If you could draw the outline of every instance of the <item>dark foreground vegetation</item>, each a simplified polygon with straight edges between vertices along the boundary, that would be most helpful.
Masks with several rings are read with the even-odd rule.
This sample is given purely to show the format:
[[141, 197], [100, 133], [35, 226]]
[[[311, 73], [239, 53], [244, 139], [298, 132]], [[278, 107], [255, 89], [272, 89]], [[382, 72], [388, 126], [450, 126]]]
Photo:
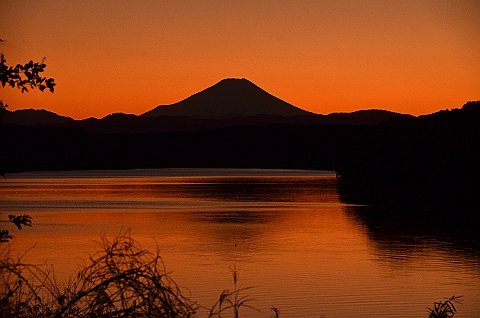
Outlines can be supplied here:
[[[26, 318], [41, 317], [45, 318], [90, 317], [106, 318], [115, 317], [134, 317], [143, 318], [152, 317], [173, 318], [196, 317], [200, 305], [183, 294], [175, 282], [169, 275], [158, 252], [154, 253], [144, 250], [127, 232], [110, 241], [106, 238], [102, 239], [100, 251], [93, 255], [82, 270], [65, 282], [57, 282], [53, 270], [43, 266], [37, 266], [23, 263], [21, 258], [16, 260], [10, 255], [8, 245], [1, 246], [0, 255], [0, 318]], [[237, 288], [237, 272], [233, 268], [234, 289], [221, 292], [218, 300], [208, 311], [208, 317], [241, 317], [245, 308], [256, 309], [250, 305], [252, 300], [248, 295], [248, 288]], [[452, 317], [457, 313], [454, 303], [458, 303], [458, 297], [454, 296], [443, 301], [435, 302], [433, 308], [428, 308], [430, 312], [429, 318]], [[272, 307], [272, 316], [278, 318], [281, 312], [278, 308]]]
[[90, 264], [67, 282], [58, 283], [52, 271], [38, 266], [23, 264], [21, 260], [15, 260], [11, 258], [7, 251], [3, 251], [3, 257], [0, 261], [1, 294], [0, 303], [0, 317], [12, 317], [191, 317], [195, 312], [196, 307], [195, 303], [184, 297], [175, 283], [168, 275], [158, 254], [152, 254], [141, 249], [136, 242], [128, 236], [119, 236], [111, 242], [104, 238], [102, 244], [102, 250], [91, 257]]
[[[158, 252], [152, 253], [143, 249], [127, 232], [111, 240], [103, 237], [100, 251], [90, 257], [89, 263], [80, 271], [65, 282], [57, 282], [53, 270], [43, 266], [37, 266], [23, 263], [21, 258], [16, 260], [10, 255], [8, 246], [1, 246], [0, 255], [0, 317], [5, 318], [56, 317], [103, 317], [155, 317], [174, 318], [194, 317], [200, 307], [196, 302], [185, 296], [175, 282], [169, 275]], [[239, 317], [241, 307], [253, 308], [248, 304], [251, 299], [243, 294], [248, 288], [237, 288], [237, 272], [233, 269], [234, 286], [233, 290], [226, 290], [221, 293], [218, 300], [209, 310], [208, 317], [220, 317], [225, 314]]]

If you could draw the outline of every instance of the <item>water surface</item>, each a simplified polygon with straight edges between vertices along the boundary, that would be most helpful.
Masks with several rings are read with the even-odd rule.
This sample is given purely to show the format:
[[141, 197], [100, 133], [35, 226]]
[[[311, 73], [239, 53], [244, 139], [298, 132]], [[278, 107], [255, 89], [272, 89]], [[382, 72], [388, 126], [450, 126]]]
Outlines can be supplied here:
[[97, 249], [101, 235], [112, 237], [126, 230], [146, 248], [154, 250], [158, 247], [171, 276], [192, 298], [208, 308], [214, 303], [222, 291], [233, 287], [231, 268], [238, 270], [240, 287], [254, 286], [248, 292], [254, 299], [251, 304], [262, 311], [243, 310], [242, 317], [271, 317], [270, 306], [278, 307], [283, 317], [429, 317], [426, 307], [446, 297], [462, 295], [463, 299], [457, 317], [480, 317], [480, 259], [478, 249], [471, 242], [418, 232], [406, 233], [395, 227], [371, 222], [362, 217], [364, 207], [344, 204], [337, 195], [335, 174], [326, 171], [201, 169], [161, 169], [155, 170], [56, 172], [38, 172], [11, 174], [0, 182], [0, 211], [2, 220], [9, 214], [31, 214], [35, 226], [18, 232], [6, 222], [1, 226], [10, 229], [17, 238], [12, 246], [13, 253], [23, 253], [27, 247], [35, 246], [24, 257], [24, 261], [54, 266], [57, 277], [66, 278], [80, 268]]

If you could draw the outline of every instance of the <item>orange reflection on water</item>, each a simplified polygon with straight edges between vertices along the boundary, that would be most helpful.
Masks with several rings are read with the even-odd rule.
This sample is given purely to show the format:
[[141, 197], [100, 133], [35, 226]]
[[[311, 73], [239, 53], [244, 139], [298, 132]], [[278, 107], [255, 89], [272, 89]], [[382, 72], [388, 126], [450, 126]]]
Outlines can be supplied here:
[[[8, 179], [0, 184], [2, 196], [0, 208], [3, 216], [9, 213], [29, 213], [33, 217], [34, 227], [14, 232], [16, 239], [11, 249], [14, 254], [24, 253], [26, 247], [37, 245], [24, 256], [24, 262], [53, 264], [60, 282], [80, 268], [89, 255], [96, 252], [102, 233], [111, 238], [126, 230], [146, 248], [153, 251], [158, 247], [168, 269], [179, 285], [191, 291], [193, 298], [206, 306], [211, 306], [223, 290], [232, 288], [231, 268], [237, 267], [240, 287], [255, 286], [249, 293], [262, 313], [248, 312], [248, 317], [268, 317], [271, 304], [278, 307], [284, 316], [311, 317], [322, 315], [329, 317], [346, 317], [356, 313], [356, 317], [370, 317], [376, 314], [393, 317], [423, 316], [427, 305], [439, 295], [443, 297], [453, 293], [467, 295], [470, 303], [469, 313], [480, 310], [471, 300], [480, 300], [477, 288], [480, 284], [477, 268], [459, 267], [431, 247], [426, 258], [415, 256], [409, 266], [384, 266], [390, 251], [384, 250], [372, 240], [363, 224], [352, 216], [347, 206], [339, 201], [335, 186], [335, 176], [249, 176], [196, 176], [184, 177], [112, 176]], [[435, 262], [436, 267], [423, 268], [425, 261]], [[457, 271], [455, 276], [450, 274], [453, 267]], [[404, 307], [405, 301], [412, 307]]]

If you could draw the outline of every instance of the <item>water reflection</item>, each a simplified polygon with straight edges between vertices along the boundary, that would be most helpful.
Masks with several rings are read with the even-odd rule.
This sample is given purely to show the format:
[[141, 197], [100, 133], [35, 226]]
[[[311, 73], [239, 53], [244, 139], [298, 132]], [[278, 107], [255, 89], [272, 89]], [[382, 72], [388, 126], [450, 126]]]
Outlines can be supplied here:
[[429, 258], [435, 253], [439, 257], [454, 263], [464, 262], [466, 266], [480, 272], [480, 235], [476, 222], [464, 222], [460, 220], [455, 221], [450, 218], [441, 218], [442, 211], [436, 211], [395, 209], [391, 207], [349, 206], [344, 208], [346, 213], [358, 220], [365, 227], [365, 231], [372, 245], [379, 255], [378, 259], [404, 265], [409, 262], [420, 259], [424, 261]]
[[265, 224], [270, 222], [273, 217], [271, 214], [265, 213], [261, 213], [250, 211], [231, 211], [229, 212], [218, 212], [214, 213], [210, 212], [205, 212], [193, 213], [192, 217], [195, 223], [196, 222], [204, 223], [223, 224]]
[[243, 176], [241, 177], [218, 177], [214, 178], [208, 177], [180, 178], [168, 180], [164, 180], [160, 183], [149, 184], [142, 187], [142, 191], [153, 197], [180, 196], [196, 200], [200, 199], [230, 202], [240, 201], [246, 202], [337, 202], [337, 196], [335, 186], [337, 181], [329, 177], [309, 177], [302, 179], [290, 176], [260, 177]]
[[143, 170], [139, 175], [115, 173], [119, 175], [85, 174], [59, 176], [55, 175], [10, 178], [0, 184], [0, 213], [4, 216], [10, 213], [30, 213], [34, 219], [34, 226], [20, 233], [16, 232], [18, 247], [38, 245], [25, 256], [25, 262], [42, 263], [48, 256], [48, 264], [55, 264], [55, 273], [60, 277], [62, 269], [69, 275], [93, 251], [102, 232], [111, 237], [122, 229], [131, 228], [132, 235], [151, 251], [158, 246], [169, 270], [180, 285], [189, 288], [202, 305], [212, 305], [222, 290], [231, 286], [230, 267], [235, 264], [241, 270], [241, 286], [259, 286], [251, 292], [263, 312], [244, 315], [250, 317], [268, 317], [271, 304], [280, 308], [284, 317], [317, 317], [323, 314], [329, 317], [427, 317], [425, 307], [434, 301], [454, 294], [466, 296], [461, 311], [469, 316], [478, 316], [480, 299], [480, 272], [477, 247], [466, 239], [451, 235], [438, 235], [439, 228], [426, 226], [413, 219], [369, 207], [349, 206], [339, 200], [334, 176], [310, 175], [296, 176], [289, 174], [261, 175], [266, 171], [232, 172], [219, 176], [217, 171], [162, 175], [147, 175]]

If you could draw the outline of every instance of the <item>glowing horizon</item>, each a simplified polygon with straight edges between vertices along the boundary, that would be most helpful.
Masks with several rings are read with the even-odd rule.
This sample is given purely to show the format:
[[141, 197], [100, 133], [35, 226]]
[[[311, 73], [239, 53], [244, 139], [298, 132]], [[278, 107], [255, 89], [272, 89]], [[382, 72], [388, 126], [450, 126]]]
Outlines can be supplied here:
[[0, 38], [5, 39], [0, 45], [9, 65], [46, 59], [45, 76], [54, 78], [57, 84], [54, 94], [33, 91], [23, 94], [12, 88], [0, 88], [1, 99], [9, 105], [9, 110], [33, 108], [44, 109], [76, 119], [91, 117], [99, 118], [115, 112], [141, 114], [158, 106], [176, 103], [228, 77], [248, 79], [269, 93], [299, 108], [316, 113], [349, 112], [364, 109], [381, 109], [414, 115], [427, 114], [444, 109], [459, 108], [467, 101], [480, 99], [480, 31], [477, 18], [480, 11], [480, 2], [471, 0], [451, 1], [352, 1], [302, 1], [279, 3], [272, 1], [248, 1], [228, 3], [221, 1], [131, 1], [101, 2], [96, 1], [68, 2], [53, 0], [38, 2], [5, 0], [1, 4]]

